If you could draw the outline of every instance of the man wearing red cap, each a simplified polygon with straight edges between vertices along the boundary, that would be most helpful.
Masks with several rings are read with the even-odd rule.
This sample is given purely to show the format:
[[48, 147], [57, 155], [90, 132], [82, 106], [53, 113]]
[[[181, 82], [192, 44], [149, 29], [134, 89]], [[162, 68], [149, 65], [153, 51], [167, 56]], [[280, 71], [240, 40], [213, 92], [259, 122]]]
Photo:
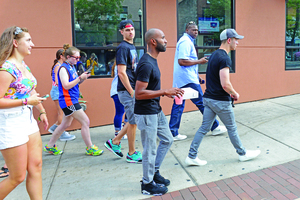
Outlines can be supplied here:
[[117, 48], [116, 53], [116, 63], [118, 71], [118, 84], [117, 88], [119, 100], [124, 106], [128, 122], [114, 139], [110, 139], [104, 144], [107, 149], [119, 157], [123, 157], [121, 149], [120, 141], [127, 131], [129, 151], [126, 157], [128, 163], [142, 163], [142, 155], [140, 151], [135, 151], [135, 145], [136, 127], [137, 127], [134, 116], [134, 111], [135, 97], [134, 93], [135, 85], [135, 73], [136, 67], [138, 63], [138, 58], [135, 46], [133, 44], [133, 40], [135, 36], [135, 32], [134, 25], [132, 20], [122, 20], [120, 23], [120, 32], [123, 36], [123, 40]]

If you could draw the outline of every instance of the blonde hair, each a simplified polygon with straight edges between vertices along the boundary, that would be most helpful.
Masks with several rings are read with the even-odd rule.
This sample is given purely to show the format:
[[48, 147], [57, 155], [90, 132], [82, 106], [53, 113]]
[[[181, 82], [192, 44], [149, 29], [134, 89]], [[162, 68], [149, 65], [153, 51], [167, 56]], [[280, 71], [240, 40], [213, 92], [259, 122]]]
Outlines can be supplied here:
[[[13, 26], [6, 29], [5, 30], [2, 34], [0, 38], [0, 68], [6, 60], [11, 56], [14, 48], [13, 43], [13, 41], [14, 39], [18, 41], [19, 40], [23, 37], [24, 37], [24, 32], [27, 32], [28, 34], [28, 29], [24, 27], [22, 28], [16, 27], [18, 26]], [[21, 30], [21, 33], [20, 31], [16, 31], [17, 29], [18, 28], [18, 30]]]
[[81, 51], [77, 48], [73, 46], [71, 46], [68, 44], [64, 44], [63, 46], [63, 50], [64, 50], [62, 54], [67, 60], [67, 56], [71, 56], [75, 54], [75, 52], [79, 52]]

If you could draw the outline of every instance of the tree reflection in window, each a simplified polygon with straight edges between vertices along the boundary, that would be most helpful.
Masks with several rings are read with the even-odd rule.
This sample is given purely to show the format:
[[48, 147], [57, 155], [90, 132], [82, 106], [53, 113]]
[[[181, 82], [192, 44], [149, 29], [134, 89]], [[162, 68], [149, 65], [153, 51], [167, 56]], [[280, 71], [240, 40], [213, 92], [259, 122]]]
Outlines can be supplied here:
[[112, 36], [116, 29], [120, 21], [120, 15], [123, 11], [122, 0], [74, 0], [75, 21], [76, 41], [76, 46], [106, 46], [111, 44]]

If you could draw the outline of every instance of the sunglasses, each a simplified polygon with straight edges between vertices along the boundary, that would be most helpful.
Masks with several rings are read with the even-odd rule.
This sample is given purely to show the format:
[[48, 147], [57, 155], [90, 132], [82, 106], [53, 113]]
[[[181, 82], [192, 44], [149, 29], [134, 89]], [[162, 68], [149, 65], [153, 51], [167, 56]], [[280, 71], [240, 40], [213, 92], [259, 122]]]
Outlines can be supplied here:
[[193, 21], [191, 21], [187, 24], [195, 24], [195, 22]]
[[82, 57], [80, 56], [76, 57], [74, 56], [69, 56], [75, 58], [77, 60], [78, 60]]

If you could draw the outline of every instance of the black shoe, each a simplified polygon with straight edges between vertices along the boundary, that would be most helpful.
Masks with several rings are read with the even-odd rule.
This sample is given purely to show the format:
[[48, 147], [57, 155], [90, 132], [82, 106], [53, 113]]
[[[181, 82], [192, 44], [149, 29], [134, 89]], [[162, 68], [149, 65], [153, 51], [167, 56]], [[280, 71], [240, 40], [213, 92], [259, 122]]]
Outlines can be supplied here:
[[168, 188], [163, 185], [157, 184], [153, 181], [148, 184], [144, 184], [143, 181], [139, 181], [141, 182], [141, 190], [142, 194], [146, 195], [150, 195], [159, 196], [164, 194], [167, 193], [168, 189]]
[[157, 172], [155, 172], [153, 179], [155, 183], [160, 184], [164, 184], [162, 185], [169, 186], [170, 184], [170, 180], [166, 179], [162, 176], [160, 174], [158, 170]]

